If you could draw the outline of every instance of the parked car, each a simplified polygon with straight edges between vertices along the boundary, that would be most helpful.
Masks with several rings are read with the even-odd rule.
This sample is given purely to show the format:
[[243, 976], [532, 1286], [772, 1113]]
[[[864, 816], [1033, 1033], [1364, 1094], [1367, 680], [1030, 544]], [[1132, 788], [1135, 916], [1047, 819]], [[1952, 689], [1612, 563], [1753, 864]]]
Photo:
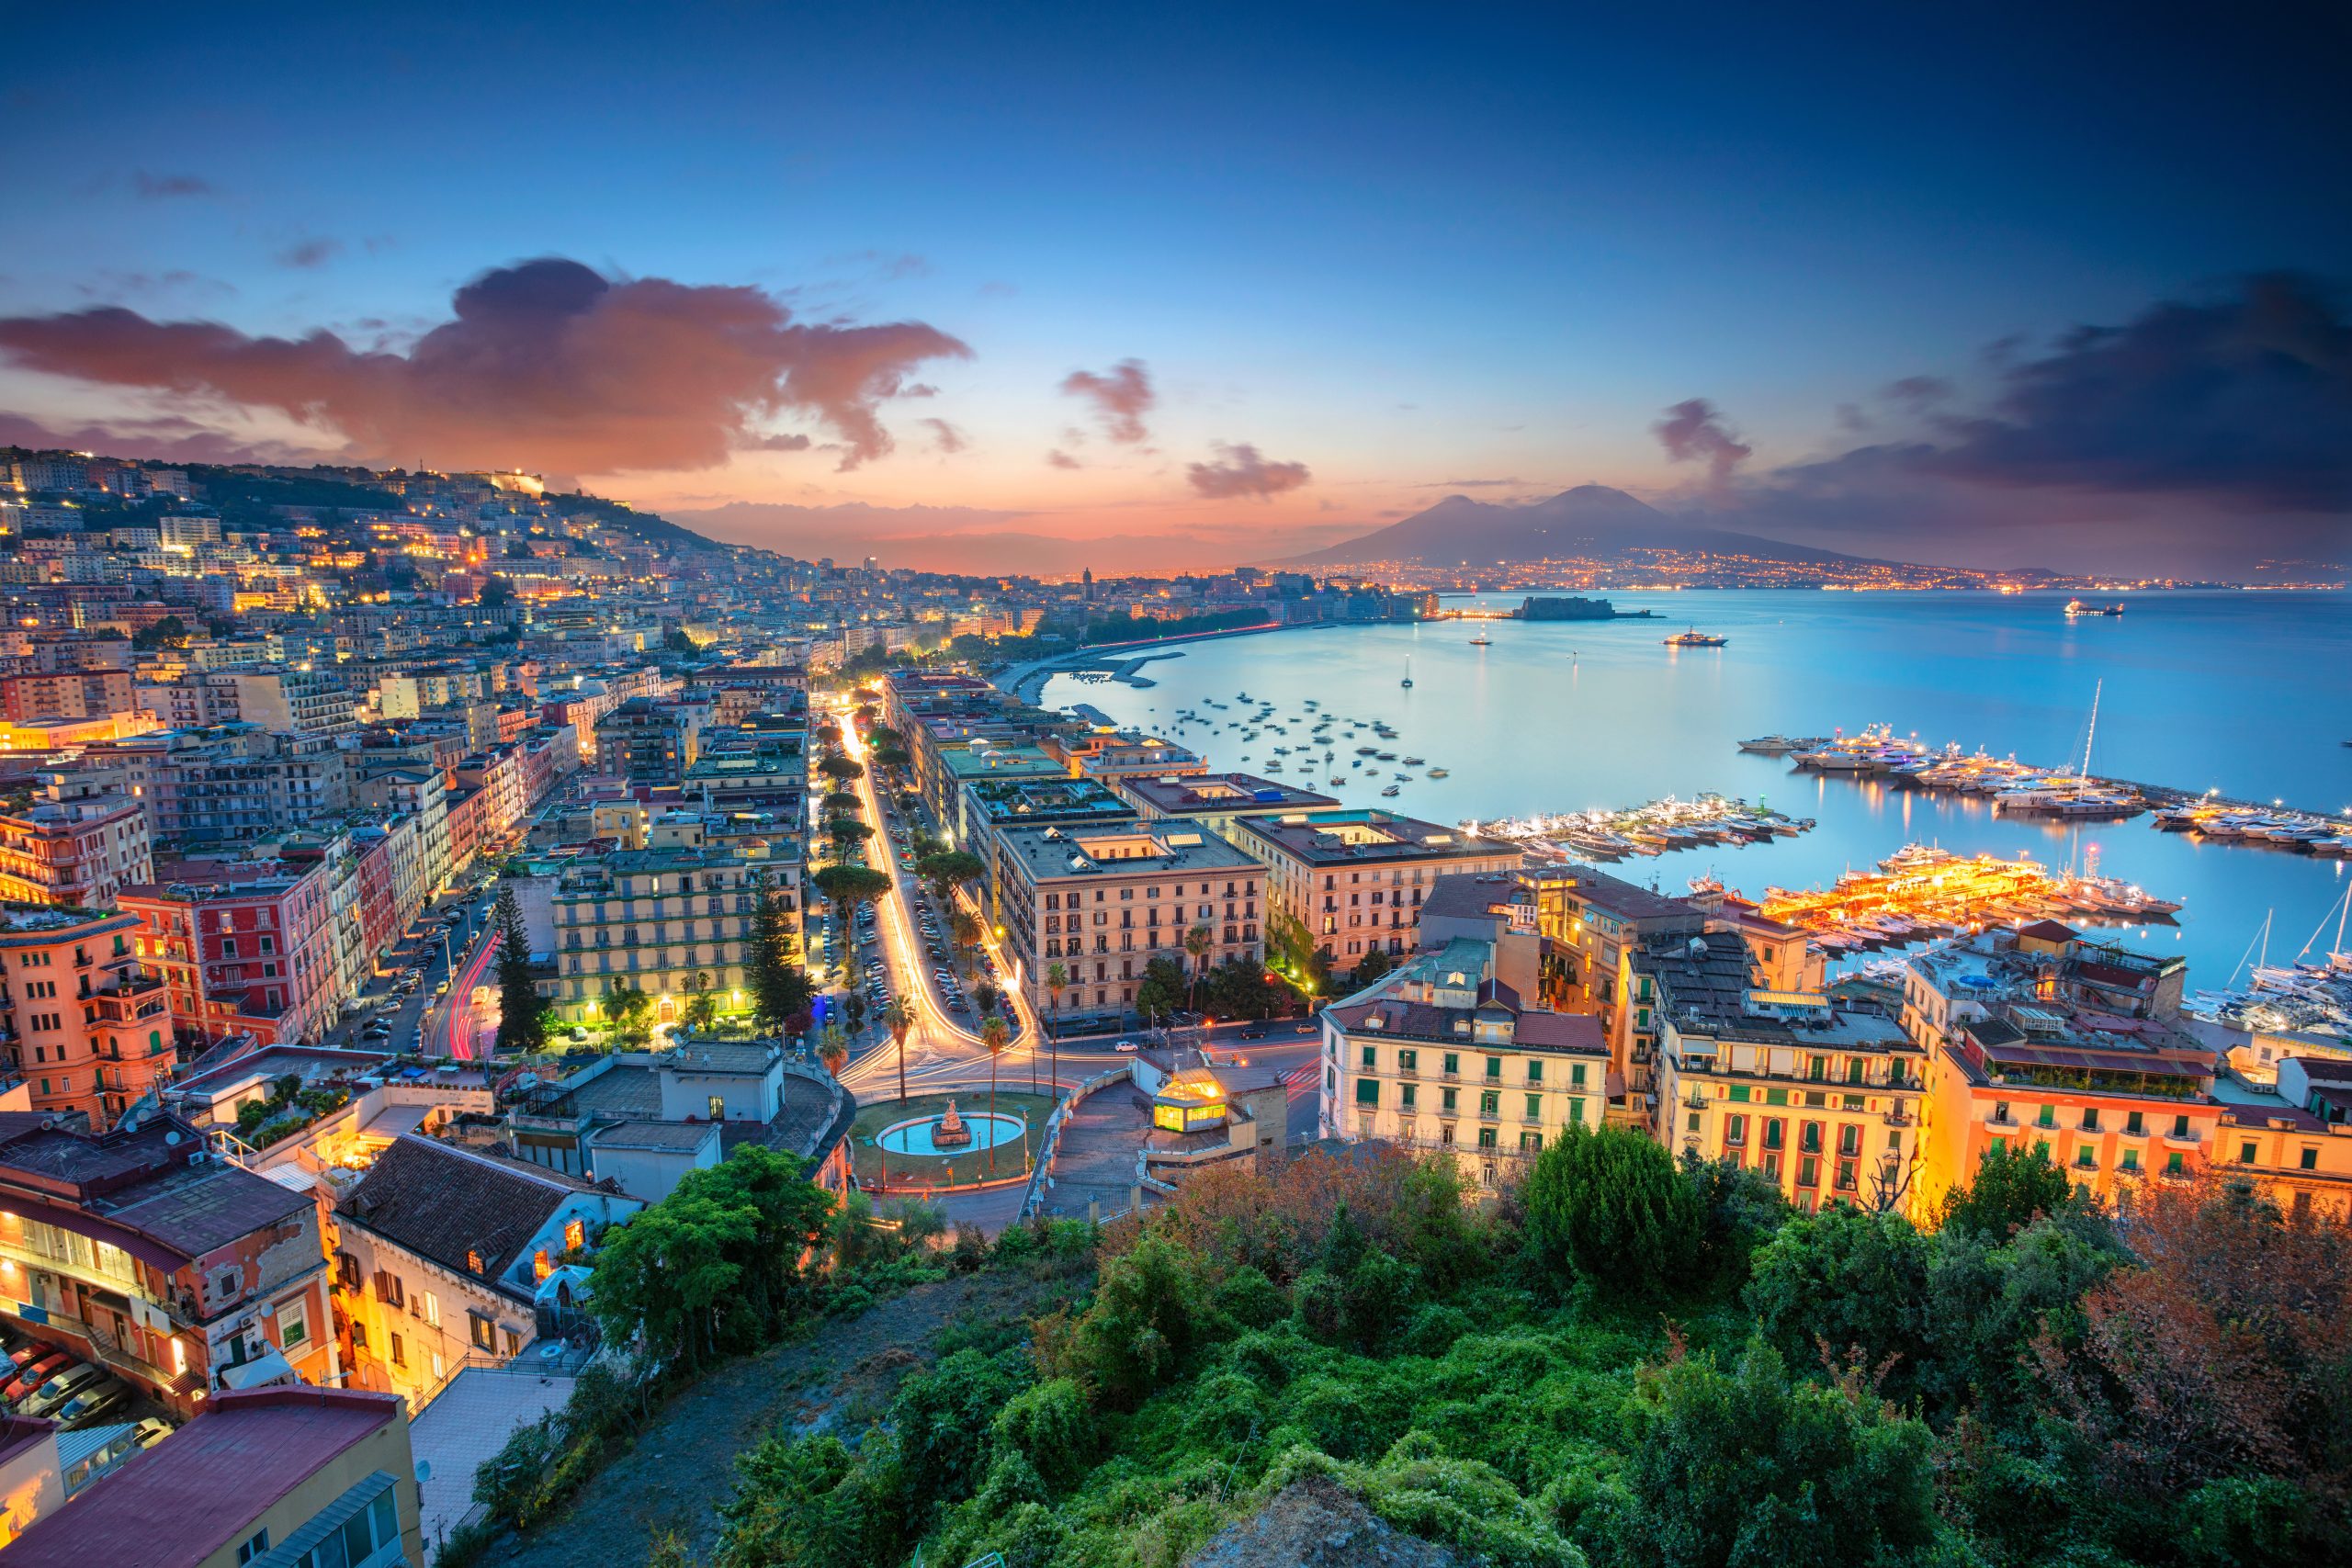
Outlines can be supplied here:
[[157, 1417], [147, 1417], [137, 1423], [133, 1434], [134, 1439], [141, 1449], [151, 1448], [171, 1435], [175, 1428], [168, 1422]]
[[94, 1422], [109, 1415], [129, 1402], [131, 1391], [119, 1380], [108, 1378], [83, 1389], [52, 1413], [52, 1417], [69, 1429]]
[[84, 1390], [98, 1382], [107, 1376], [101, 1368], [86, 1363], [80, 1363], [60, 1371], [25, 1397], [18, 1405], [18, 1414], [35, 1416], [50, 1416]]
[[1123, 1039], [1116, 1042], [1113, 1048], [1116, 1053], [1125, 1054], [1134, 1054], [1138, 1050], [1137, 1044], [1134, 1040]]
[[0, 1391], [0, 1397], [14, 1404], [23, 1400], [56, 1373], [75, 1363], [75, 1358], [63, 1350], [52, 1350], [20, 1368], [17, 1375]]

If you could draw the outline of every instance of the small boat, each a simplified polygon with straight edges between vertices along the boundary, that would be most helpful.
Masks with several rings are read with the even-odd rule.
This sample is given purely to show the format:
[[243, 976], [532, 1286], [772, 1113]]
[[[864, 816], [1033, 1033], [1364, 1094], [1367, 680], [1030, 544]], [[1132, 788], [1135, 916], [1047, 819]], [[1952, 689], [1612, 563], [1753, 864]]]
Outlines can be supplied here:
[[1441, 767], [1429, 770], [1427, 777], [1433, 780], [1442, 779], [1450, 776], [1450, 770]]
[[1491, 646], [1491, 640], [1482, 632], [1469, 640], [1471, 646], [1481, 647]]
[[1423, 765], [1425, 759], [1414, 756], [1407, 756], [1402, 758], [1403, 763], [1408, 766], [1419, 766]]
[[1399, 684], [1405, 688], [1411, 688], [1414, 683], [1410, 669], [1410, 657], [1407, 655], [1405, 664], [1405, 674]]
[[1665, 645], [1672, 647], [1709, 648], [1726, 646], [1727, 637], [1698, 633], [1693, 626], [1685, 632], [1663, 639]]
[[1400, 785], [1392, 784], [1379, 792], [1382, 796], [1388, 797], [1398, 795], [1401, 792]]

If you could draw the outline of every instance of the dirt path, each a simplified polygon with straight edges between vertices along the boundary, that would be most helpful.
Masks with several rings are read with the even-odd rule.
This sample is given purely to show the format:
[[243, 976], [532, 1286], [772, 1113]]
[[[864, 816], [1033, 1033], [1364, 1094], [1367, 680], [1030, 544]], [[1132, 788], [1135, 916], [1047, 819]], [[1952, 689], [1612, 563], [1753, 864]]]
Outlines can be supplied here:
[[482, 1556], [482, 1563], [539, 1568], [633, 1568], [643, 1562], [655, 1532], [675, 1529], [698, 1555], [707, 1552], [718, 1536], [717, 1508], [732, 1488], [734, 1457], [786, 1423], [802, 1431], [828, 1425], [857, 1404], [882, 1405], [908, 1371], [929, 1359], [929, 1341], [941, 1328], [967, 1311], [984, 1319], [1029, 1314], [1045, 1289], [1023, 1277], [989, 1272], [922, 1285], [853, 1319], [822, 1325], [812, 1337], [723, 1368], [672, 1401], [639, 1435], [634, 1447], [606, 1466], [559, 1517], [525, 1536], [502, 1535]]

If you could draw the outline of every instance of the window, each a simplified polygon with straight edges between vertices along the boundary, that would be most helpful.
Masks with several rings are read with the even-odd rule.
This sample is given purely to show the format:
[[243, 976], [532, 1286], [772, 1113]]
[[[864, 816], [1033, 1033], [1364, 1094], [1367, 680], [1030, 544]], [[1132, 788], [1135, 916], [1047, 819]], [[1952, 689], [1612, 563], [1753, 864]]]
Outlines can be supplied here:
[[1397, 1055], [1397, 1066], [1400, 1072], [1411, 1073], [1417, 1070], [1418, 1055], [1417, 1051], [1410, 1049], [1399, 1049]]
[[268, 1529], [263, 1529], [238, 1546], [236, 1562], [241, 1565], [248, 1563], [267, 1551], [270, 1544], [270, 1535]]
[[1498, 1146], [1497, 1134], [1495, 1129], [1488, 1127], [1479, 1129], [1477, 1142], [1477, 1146], [1482, 1150], [1492, 1150]]
[[418, 1298], [418, 1314], [426, 1324], [437, 1327], [441, 1321], [440, 1308], [436, 1293], [429, 1292], [420, 1292]]
[[1487, 1117], [1499, 1116], [1499, 1093], [1495, 1091], [1482, 1091], [1480, 1099], [1480, 1115]]
[[1456, 1111], [1458, 1104], [1458, 1090], [1451, 1088], [1442, 1089], [1442, 1109], [1449, 1114]]
[[2240, 1163], [2251, 1165], [2256, 1162], [2256, 1145], [2251, 1141], [2241, 1143]]
[[1448, 1076], [1459, 1075], [1459, 1055], [1454, 1053], [1445, 1053], [1442, 1059], [1442, 1070]]
[[2171, 1136], [2177, 1138], [2188, 1138], [2191, 1136], [2189, 1122], [2189, 1118], [2185, 1113], [2175, 1116]]
[[1520, 1150], [1524, 1155], [1540, 1154], [1542, 1146], [1542, 1134], [1534, 1132], [1522, 1132], [1520, 1135]]
[[2184, 1173], [2184, 1156], [2179, 1151], [2168, 1154], [2165, 1169], [2166, 1175], [2180, 1175]]
[[1542, 1095], [1531, 1093], [1525, 1096], [1525, 1119], [1532, 1121], [1540, 1120], [1542, 1108]]
[[2121, 1152], [2120, 1166], [2121, 1170], [2128, 1172], [2136, 1172], [2140, 1168], [2140, 1155], [2138, 1150], [2127, 1148]]
[[1502, 1075], [1502, 1058], [1498, 1056], [1487, 1056], [1486, 1060], [1486, 1077], [1490, 1080], [1499, 1080]]
[[482, 1257], [477, 1249], [469, 1249], [467, 1256], [467, 1266], [469, 1271], [478, 1274], [485, 1272]]
[[2099, 1127], [2098, 1110], [2095, 1107], [2086, 1107], [2082, 1112], [2081, 1129], [2087, 1132], [2097, 1132]]
[[2315, 1146], [2305, 1146], [2300, 1152], [2300, 1168], [2306, 1171], [2317, 1170], [2319, 1149]]
[[1798, 1185], [1808, 1188], [1816, 1185], [1818, 1177], [1818, 1160], [1813, 1156], [1801, 1157], [1798, 1178]]
[[2079, 1168], [2093, 1170], [2098, 1169], [2098, 1160], [2096, 1152], [2092, 1147], [2086, 1145], [2078, 1148], [2076, 1157], [2076, 1164]]
[[1743, 1114], [1729, 1114], [1725, 1117], [1724, 1140], [1726, 1145], [1738, 1145], [1746, 1143], [1746, 1130], [1747, 1117]]
[[553, 1267], [549, 1253], [544, 1248], [535, 1249], [533, 1260], [533, 1272], [535, 1280], [544, 1280], [551, 1274]]
[[1370, 1044], [1366, 1044], [1362, 1047], [1362, 1066], [1368, 1070], [1376, 1066], [1375, 1047]]
[[395, 1332], [389, 1335], [389, 1356], [392, 1366], [405, 1368], [406, 1364], [404, 1341], [401, 1334]]
[[707, 1114], [711, 1121], [724, 1121], [726, 1116], [726, 1107], [723, 1096], [715, 1094], [707, 1097]]
[[495, 1349], [493, 1328], [494, 1325], [491, 1320], [477, 1314], [469, 1314], [469, 1323], [472, 1343], [481, 1349], [491, 1351]]
[[2047, 1128], [2055, 1127], [2055, 1105], [2044, 1104], [2040, 1107], [2037, 1122], [2038, 1126]]
[[1417, 1096], [1417, 1085], [1408, 1082], [1400, 1086], [1400, 1110], [1410, 1111], [1416, 1107]]
[[1569, 1120], [1570, 1123], [1582, 1123], [1584, 1120], [1584, 1107], [1585, 1101], [1581, 1099], [1571, 1099], [1568, 1103]]
[[1575, 1089], [1586, 1089], [1588, 1082], [1588, 1067], [1582, 1064], [1575, 1064], [1570, 1066], [1570, 1086]]
[[2143, 1113], [2136, 1110], [2128, 1114], [2125, 1131], [2127, 1135], [2139, 1136], [2144, 1134]]
[[1358, 1078], [1356, 1085], [1355, 1101], [1359, 1106], [1376, 1107], [1379, 1101], [1379, 1082], [1374, 1078]]
[[290, 1350], [307, 1343], [310, 1338], [306, 1299], [299, 1296], [277, 1305], [277, 1314], [280, 1348]]

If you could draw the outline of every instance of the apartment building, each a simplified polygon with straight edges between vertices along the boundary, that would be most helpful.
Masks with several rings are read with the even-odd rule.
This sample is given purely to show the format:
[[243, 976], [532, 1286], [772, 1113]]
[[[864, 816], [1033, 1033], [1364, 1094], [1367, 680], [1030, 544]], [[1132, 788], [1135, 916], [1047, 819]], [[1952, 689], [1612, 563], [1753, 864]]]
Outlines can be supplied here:
[[173, 1017], [183, 1030], [211, 1043], [243, 1033], [264, 1044], [311, 1040], [334, 1021], [340, 1006], [328, 864], [315, 857], [305, 863], [276, 860], [177, 862], [160, 868], [166, 881], [123, 890], [122, 910], [139, 922], [144, 960], [166, 984]]
[[569, 866], [550, 901], [559, 975], [554, 999], [557, 1015], [568, 1023], [594, 1023], [605, 998], [618, 987], [652, 995], [655, 1021], [673, 1021], [696, 993], [717, 992], [723, 1010], [740, 1010], [752, 922], [763, 886], [772, 886], [792, 913], [794, 940], [798, 940], [797, 857], [773, 854], [765, 839], [714, 843], [697, 818], [663, 821], [647, 849], [618, 851]]
[[1928, 1054], [1927, 1158], [1916, 1186], [1918, 1213], [1931, 1213], [1945, 1192], [1968, 1181], [1986, 1150], [1996, 1147], [2041, 1149], [2086, 1188], [2105, 1198], [2141, 1176], [2193, 1175], [2219, 1159], [2223, 1106], [2215, 1095], [2222, 1068], [2218, 1053], [2178, 1027], [2177, 1011], [2185, 963], [2085, 941], [2064, 926], [2046, 921], [2015, 932], [1997, 931], [1939, 945], [1907, 961], [1904, 979], [1902, 1025]]
[[122, 887], [153, 880], [152, 849], [147, 817], [137, 802], [119, 794], [69, 794], [53, 784], [50, 794], [20, 810], [0, 812], [0, 902], [40, 904], [62, 908], [101, 909], [113, 908]]
[[644, 1208], [641, 1201], [549, 1169], [410, 1134], [393, 1140], [335, 1206], [334, 1217], [334, 1299], [345, 1329], [352, 1382], [358, 1386], [398, 1393], [420, 1410], [467, 1365], [503, 1365], [535, 1343], [556, 1304], [551, 1283], [560, 1268], [589, 1258], [602, 1231]]
[[967, 811], [967, 793], [975, 785], [1007, 784], [1028, 781], [1066, 780], [1070, 776], [1067, 769], [1042, 748], [1025, 741], [1001, 741], [977, 739], [938, 746], [930, 777], [938, 797], [925, 800], [952, 844], [978, 854], [978, 824]]
[[1663, 938], [1686, 937], [1706, 929], [1706, 914], [1690, 900], [1661, 895], [1585, 864], [1528, 869], [1521, 876], [1535, 897], [1537, 928], [1549, 943], [1551, 982], [1560, 1005], [1597, 1012], [1613, 1035], [1619, 1032], [1622, 1010], [1616, 1006], [1627, 954]]
[[312, 1197], [209, 1156], [195, 1127], [172, 1116], [149, 1116], [136, 1126], [91, 1134], [37, 1113], [0, 1113], [0, 1315], [19, 1331], [103, 1364], [185, 1414], [220, 1390], [293, 1378], [325, 1383], [336, 1374], [318, 1207]]
[[594, 721], [596, 772], [605, 775], [650, 784], [677, 784], [698, 757], [700, 737], [708, 711], [706, 705], [639, 697], [624, 703]]
[[24, 674], [0, 678], [0, 717], [15, 722], [41, 717], [103, 717], [134, 707], [133, 676], [126, 671], [103, 670], [47, 674]]
[[153, 1448], [137, 1455], [66, 1509], [41, 1517], [12, 1547], [11, 1568], [87, 1568], [91, 1563], [139, 1564], [145, 1568], [292, 1568], [333, 1562], [344, 1568], [396, 1568], [426, 1561], [407, 1409], [390, 1395], [340, 1388], [266, 1387], [223, 1393], [208, 1401], [200, 1415]]
[[1506, 1182], [1571, 1126], [1600, 1126], [1605, 1104], [1606, 1045], [1597, 1019], [1532, 1007], [1495, 974], [1495, 944], [1464, 937], [1414, 958], [1371, 987], [1323, 1010], [1318, 1117], [1322, 1136], [1350, 1140], [1379, 1140], [1455, 1156], [1467, 1174], [1487, 1188]]
[[11, 1069], [23, 1077], [38, 1113], [82, 1113], [95, 1130], [109, 1128], [153, 1084], [169, 1077], [175, 1063], [174, 1026], [164, 980], [139, 953], [140, 919], [130, 913], [99, 914], [21, 905], [0, 908], [0, 1033]]
[[[1118, 1018], [1133, 1006], [1136, 986], [1152, 958], [1168, 956], [1188, 970], [1195, 967], [1182, 942], [1195, 926], [1209, 931], [1209, 949], [1199, 968], [1236, 961], [1262, 963], [1265, 867], [1222, 840], [1189, 825], [1114, 822], [1067, 829], [1052, 826], [1008, 826], [997, 831], [1003, 874], [1003, 938], [1023, 992], [1038, 1010], [1064, 1020]], [[1058, 963], [1069, 982], [1057, 993], [1046, 986], [1051, 970]]]
[[1102, 784], [1057, 773], [1049, 777], [985, 775], [966, 780], [960, 791], [957, 818], [969, 828], [965, 845], [984, 862], [983, 903], [990, 925], [1002, 924], [1003, 855], [998, 835], [1000, 829], [1014, 826], [1053, 826], [1069, 829], [1132, 820], [1136, 815], [1126, 802]]
[[1248, 773], [1119, 774], [1112, 787], [1143, 819], [1189, 821], [1245, 850], [1237, 825], [1244, 818], [1276, 818], [1337, 807], [1341, 804], [1336, 797]]
[[1442, 875], [1492, 873], [1518, 868], [1521, 852], [1511, 844], [1465, 835], [1449, 828], [1373, 808], [1339, 808], [1236, 818], [1238, 846], [1268, 869], [1268, 901], [1278, 918], [1293, 920], [1316, 946], [1328, 950], [1336, 964], [1352, 968], [1368, 951], [1401, 954], [1418, 947], [1419, 911], [1434, 879]]
[[1907, 1210], [1925, 1152], [1921, 1133], [1928, 1055], [1894, 1018], [1857, 1005], [1838, 1006], [1825, 992], [1773, 989], [1739, 932], [1721, 931], [1654, 942], [1632, 964], [1637, 988], [1628, 1003], [1652, 1012], [1657, 1034], [1651, 1132], [1670, 1150], [1747, 1166], [1775, 1182], [1792, 1204], [1807, 1212], [1838, 1201], [1875, 1209]]

